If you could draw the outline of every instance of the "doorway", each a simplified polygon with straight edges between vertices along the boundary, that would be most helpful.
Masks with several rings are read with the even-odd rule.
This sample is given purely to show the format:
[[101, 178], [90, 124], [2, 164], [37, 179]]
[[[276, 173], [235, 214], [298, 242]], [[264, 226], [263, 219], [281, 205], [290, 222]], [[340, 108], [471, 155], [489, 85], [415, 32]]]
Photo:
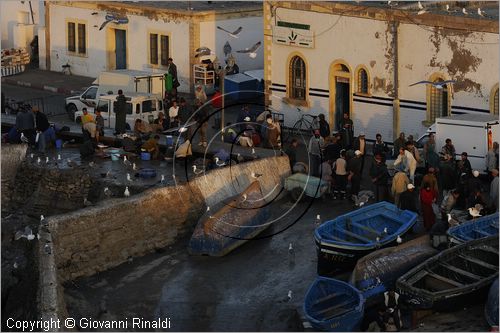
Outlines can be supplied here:
[[116, 60], [115, 58], [116, 69], [126, 69], [127, 67], [126, 58], [126, 31], [121, 29], [114, 29], [115, 31], [115, 48]]
[[343, 113], [348, 113], [350, 118], [352, 119], [352, 102], [351, 79], [351, 71], [347, 64], [342, 61], [335, 61], [330, 67], [329, 77], [330, 95], [330, 101], [329, 119], [330, 127], [338, 131], [340, 130], [339, 125], [343, 118]]
[[350, 97], [349, 93], [350, 93], [349, 79], [342, 77], [336, 77], [335, 88], [335, 129], [340, 131], [339, 125], [343, 118], [343, 113], [348, 113], [351, 118], [350, 107]]

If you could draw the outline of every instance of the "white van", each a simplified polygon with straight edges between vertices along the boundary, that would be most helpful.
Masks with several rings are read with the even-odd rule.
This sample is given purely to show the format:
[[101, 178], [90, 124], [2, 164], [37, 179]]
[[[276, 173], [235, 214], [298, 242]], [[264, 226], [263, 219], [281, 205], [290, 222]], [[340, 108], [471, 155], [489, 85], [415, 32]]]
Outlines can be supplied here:
[[422, 147], [427, 141], [430, 133], [435, 133], [436, 143], [436, 148], [439, 152], [444, 145], [447, 138], [451, 139], [457, 154], [456, 158], [459, 159], [462, 152], [467, 152], [469, 160], [473, 169], [485, 174], [486, 170], [486, 157], [489, 147], [494, 141], [499, 142], [499, 117], [491, 114], [461, 114], [440, 118], [436, 118], [435, 124], [429, 127], [428, 131], [417, 140], [417, 147]]
[[[164, 112], [162, 100], [155, 95], [151, 94], [133, 93], [126, 94], [127, 106], [127, 110], [126, 121], [132, 130], [136, 119], [141, 119], [147, 123], [152, 124], [160, 112]], [[114, 129], [116, 120], [115, 111], [116, 99], [118, 95], [106, 95], [99, 97], [95, 108], [87, 108], [90, 113], [94, 113], [97, 110], [101, 111], [101, 114], [104, 119], [105, 127]], [[81, 111], [76, 111], [74, 121], [80, 124], [83, 112]]]
[[126, 94], [135, 92], [142, 93], [154, 94], [163, 99], [164, 89], [164, 73], [154, 73], [145, 71], [131, 70], [125, 69], [111, 71], [101, 72], [98, 78], [82, 94], [66, 98], [66, 109], [72, 120], [76, 111], [81, 111], [83, 107], [92, 108], [96, 107], [97, 99], [101, 96], [112, 94], [117, 94], [120, 89]]

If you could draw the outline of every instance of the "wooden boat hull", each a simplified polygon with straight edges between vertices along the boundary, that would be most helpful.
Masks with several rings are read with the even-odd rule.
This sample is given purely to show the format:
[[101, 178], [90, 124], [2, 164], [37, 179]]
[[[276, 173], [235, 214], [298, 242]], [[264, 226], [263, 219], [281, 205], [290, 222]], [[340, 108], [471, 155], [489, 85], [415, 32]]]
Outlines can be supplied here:
[[334, 279], [322, 277], [317, 277], [306, 294], [304, 302], [304, 312], [307, 319], [315, 329], [325, 331], [340, 332], [359, 331], [359, 327], [363, 317], [364, 311], [364, 299], [360, 292], [355, 288], [345, 282]]
[[[261, 191], [260, 185], [259, 181], [255, 181], [243, 192], [227, 201], [224, 206], [212, 215], [208, 212], [201, 218], [196, 227], [190, 240], [188, 247], [188, 253], [196, 255], [223, 256], [255, 237], [269, 226], [268, 222], [269, 210]], [[243, 195], [246, 195], [246, 199], [243, 199]]]
[[422, 308], [426, 309], [433, 308], [439, 311], [448, 311], [485, 299], [487, 288], [498, 276], [498, 235], [465, 243], [444, 251], [424, 262], [400, 277], [396, 283], [396, 287], [401, 296], [401, 300], [413, 308]]
[[367, 307], [383, 302], [383, 293], [389, 290], [393, 290], [397, 279], [412, 268], [438, 253], [431, 245], [428, 234], [420, 237], [397, 246], [385, 248], [371, 253], [358, 261], [351, 275], [350, 283], [362, 292]]
[[495, 326], [499, 327], [499, 282], [498, 277], [490, 287], [485, 307], [485, 316], [488, 323], [491, 327]]
[[413, 212], [400, 210], [394, 205], [387, 202], [382, 202], [369, 205], [352, 212], [339, 216], [333, 220], [324, 223], [315, 230], [315, 238], [318, 260], [318, 275], [328, 275], [341, 269], [352, 268], [356, 263], [358, 259], [378, 249], [395, 245], [398, 236], [402, 237], [416, 222], [417, 215]]
[[449, 229], [447, 233], [452, 243], [456, 243], [458, 244], [477, 239], [497, 235], [499, 234], [499, 212], [491, 215], [484, 216], [474, 220], [458, 225]]

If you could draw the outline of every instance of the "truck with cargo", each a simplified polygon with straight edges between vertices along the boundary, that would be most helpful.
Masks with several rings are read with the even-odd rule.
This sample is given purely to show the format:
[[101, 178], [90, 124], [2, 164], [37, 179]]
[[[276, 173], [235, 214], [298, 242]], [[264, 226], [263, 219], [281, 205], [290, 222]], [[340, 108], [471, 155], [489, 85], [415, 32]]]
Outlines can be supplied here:
[[132, 93], [143, 93], [154, 94], [162, 99], [164, 92], [164, 73], [154, 73], [145, 71], [131, 70], [123, 69], [125, 70], [117, 70], [101, 72], [98, 78], [82, 94], [66, 98], [66, 109], [71, 119], [75, 118], [75, 112], [83, 110], [83, 107], [92, 108], [96, 106], [97, 101], [100, 96], [111, 94], [116, 94], [121, 89], [125, 95]]
[[499, 119], [497, 115], [489, 114], [460, 114], [436, 119], [435, 123], [428, 129], [426, 133], [419, 138], [416, 143], [417, 147], [421, 149], [427, 141], [431, 133], [435, 133], [436, 147], [438, 153], [444, 145], [447, 138], [450, 138], [455, 147], [456, 153], [455, 159], [459, 160], [461, 152], [467, 152], [469, 160], [473, 169], [485, 174], [486, 170], [486, 157], [489, 149], [495, 141], [499, 143]]

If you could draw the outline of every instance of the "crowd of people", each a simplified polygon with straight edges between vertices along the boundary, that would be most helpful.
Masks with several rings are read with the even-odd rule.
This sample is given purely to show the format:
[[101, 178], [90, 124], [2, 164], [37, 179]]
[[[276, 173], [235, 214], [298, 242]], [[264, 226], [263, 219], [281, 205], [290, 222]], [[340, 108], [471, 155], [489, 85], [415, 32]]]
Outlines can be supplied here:
[[15, 143], [19, 143], [24, 142], [37, 149], [39, 152], [44, 153], [48, 147], [55, 144], [58, 132], [66, 130], [66, 128], [57, 128], [55, 125], [50, 123], [45, 113], [40, 110], [38, 106], [33, 106], [27, 105], [17, 112], [15, 125], [6, 133], [2, 137], [2, 142]]
[[[453, 209], [462, 210], [472, 207], [480, 207], [482, 215], [498, 211], [498, 142], [493, 143], [488, 153], [487, 160], [488, 179], [481, 177], [479, 170], [472, 170], [467, 152], [462, 152], [456, 160], [457, 153], [451, 139], [446, 139], [444, 147], [437, 149], [434, 134], [430, 135], [421, 153], [417, 148], [412, 136], [407, 137], [402, 132], [393, 143], [393, 151], [383, 140], [381, 134], [377, 134], [374, 144], [367, 144], [365, 134], [361, 132], [355, 138], [352, 121], [346, 112], [339, 126], [340, 131], [331, 133], [323, 115], [319, 115], [320, 125], [310, 140], [307, 148], [309, 163], [297, 160], [297, 141], [293, 139], [285, 150], [290, 159], [291, 167], [295, 171], [304, 171], [304, 165], [310, 165], [310, 174], [321, 178], [330, 185], [330, 192], [334, 199], [351, 199], [359, 193], [362, 186], [367, 190], [373, 191], [375, 201], [393, 201], [399, 208], [410, 210], [420, 214], [423, 220], [423, 228], [430, 233], [437, 220], [447, 224], [449, 215]], [[387, 164], [387, 160], [393, 160], [394, 174], [391, 178]]]

